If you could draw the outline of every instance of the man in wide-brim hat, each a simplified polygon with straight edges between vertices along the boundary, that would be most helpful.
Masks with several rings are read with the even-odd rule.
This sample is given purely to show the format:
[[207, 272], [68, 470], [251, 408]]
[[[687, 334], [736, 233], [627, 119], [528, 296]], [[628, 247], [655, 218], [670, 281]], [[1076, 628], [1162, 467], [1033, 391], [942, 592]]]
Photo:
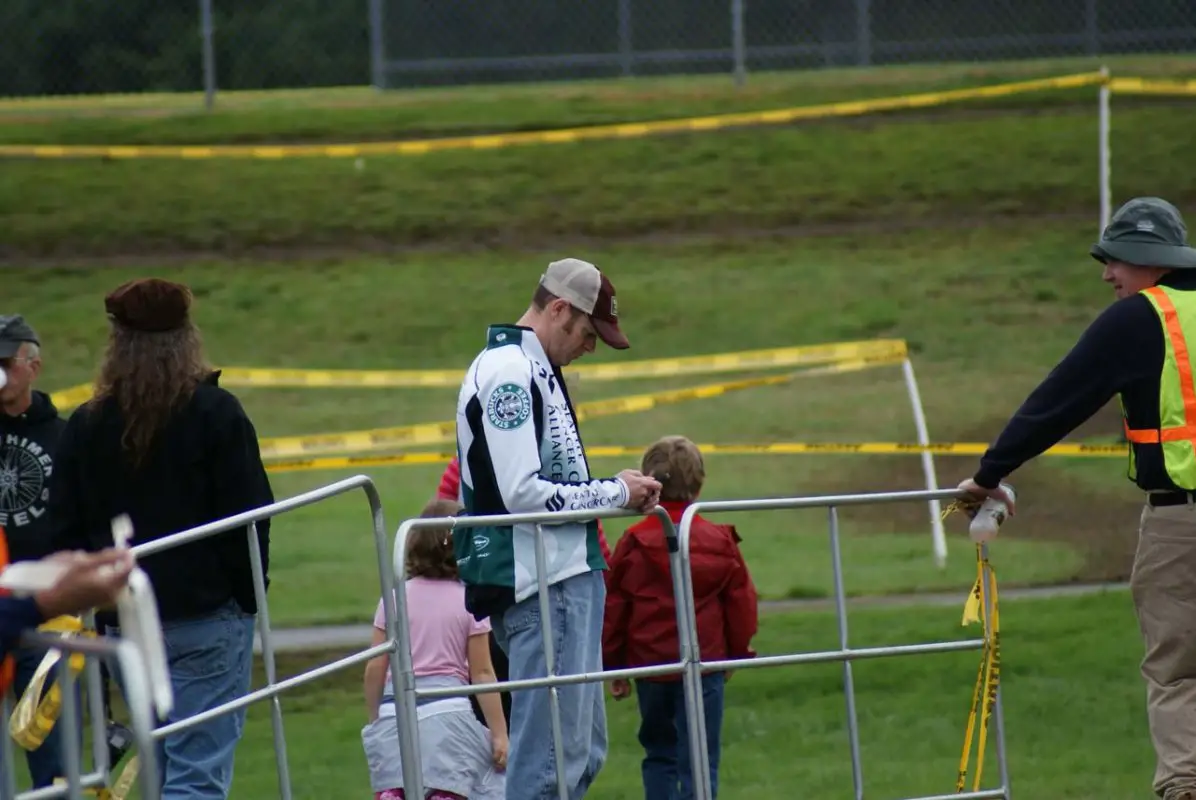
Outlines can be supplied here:
[[1057, 443], [1116, 396], [1120, 398], [1129, 450], [1128, 477], [1146, 494], [1130, 585], [1146, 650], [1140, 669], [1147, 686], [1148, 720], [1157, 760], [1152, 789], [1164, 800], [1196, 800], [1196, 384], [1196, 250], [1188, 245], [1186, 225], [1174, 205], [1156, 196], [1132, 199], [1119, 208], [1089, 253], [1104, 265], [1103, 280], [1112, 285], [1118, 300], [1099, 315], [1072, 349], [1023, 404], [984, 456], [975, 475], [959, 487], [977, 501], [989, 496], [1011, 501], [999, 482], [1023, 464]]

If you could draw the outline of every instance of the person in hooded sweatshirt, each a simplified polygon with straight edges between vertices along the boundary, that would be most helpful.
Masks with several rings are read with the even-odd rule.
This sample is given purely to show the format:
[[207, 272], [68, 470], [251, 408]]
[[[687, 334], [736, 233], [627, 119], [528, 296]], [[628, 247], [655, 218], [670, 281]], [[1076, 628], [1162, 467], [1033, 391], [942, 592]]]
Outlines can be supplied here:
[[[39, 560], [53, 552], [48, 506], [57, 445], [65, 423], [48, 395], [33, 388], [42, 367], [40, 338], [21, 315], [0, 315], [0, 528], [6, 532], [11, 562]], [[59, 726], [55, 726], [40, 747], [25, 754], [34, 789], [51, 786], [55, 777], [65, 775]], [[26, 691], [46, 653], [44, 648], [17, 648], [13, 653], [15, 668], [13, 686], [17, 698]], [[57, 666], [51, 671], [47, 684], [57, 677]]]
[[[58, 549], [99, 551], [112, 546], [111, 519], [125, 513], [132, 518], [135, 546], [273, 503], [273, 494], [261, 457], [255, 428], [236, 397], [216, 384], [219, 374], [208, 365], [199, 329], [191, 318], [192, 293], [186, 285], [149, 277], [124, 283], [104, 298], [111, 331], [92, 397], [70, 416], [60, 441], [50, 512]], [[250, 690], [256, 605], [247, 526], [139, 558], [157, 600], [175, 705], [163, 722], [169, 725], [245, 695]], [[245, 727], [244, 707], [157, 741], [162, 800], [226, 798], [232, 781], [236, 749]], [[265, 581], [268, 587], [270, 521], [265, 519], [255, 526]]]
[[[617, 544], [611, 563], [603, 631], [603, 667], [608, 670], [676, 663], [680, 657], [673, 586], [666, 537], [659, 518], [652, 514], [629, 528]], [[690, 557], [700, 656], [702, 662], [754, 658], [750, 643], [758, 628], [758, 595], [738, 545], [740, 539], [734, 526], [715, 524], [696, 514], [691, 522]], [[674, 674], [635, 680], [641, 723], [637, 737], [646, 754], [640, 767], [646, 800], [690, 800], [694, 795], [682, 675]], [[697, 499], [706, 477], [700, 449], [684, 436], [666, 436], [651, 445], [643, 455], [641, 472], [661, 482], [660, 504], [677, 525], [687, 507]], [[712, 791], [717, 798], [725, 683], [731, 673], [707, 672], [701, 678]], [[611, 692], [617, 701], [632, 696], [632, 687], [625, 679], [611, 681]]]

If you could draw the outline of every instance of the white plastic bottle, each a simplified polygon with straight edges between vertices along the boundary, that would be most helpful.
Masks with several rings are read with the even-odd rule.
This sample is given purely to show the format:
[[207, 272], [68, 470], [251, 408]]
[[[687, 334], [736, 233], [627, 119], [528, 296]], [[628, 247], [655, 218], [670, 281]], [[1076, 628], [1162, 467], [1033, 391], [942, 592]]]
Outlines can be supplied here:
[[[971, 521], [969, 528], [969, 534], [972, 541], [978, 543], [987, 543], [996, 537], [1000, 527], [1008, 516], [1008, 508], [1004, 502], [992, 497], [987, 497]], [[1000, 485], [1009, 496], [1011, 500], [1016, 501], [1016, 496], [1012, 486], [1002, 482]]]

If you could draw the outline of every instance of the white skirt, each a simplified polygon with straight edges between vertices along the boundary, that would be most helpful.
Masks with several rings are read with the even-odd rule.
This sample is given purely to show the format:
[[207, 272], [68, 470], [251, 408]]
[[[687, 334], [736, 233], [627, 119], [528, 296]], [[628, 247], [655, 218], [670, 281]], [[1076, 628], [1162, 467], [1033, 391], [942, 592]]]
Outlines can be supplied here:
[[[431, 701], [417, 708], [424, 790], [436, 789], [461, 795], [472, 800], [502, 800], [505, 796], [505, 774], [494, 770], [492, 758], [492, 744], [489, 731], [477, 721], [468, 698], [460, 697]], [[369, 770], [372, 792], [404, 788], [398, 731], [393, 703], [383, 703], [376, 720], [363, 727], [361, 736]]]

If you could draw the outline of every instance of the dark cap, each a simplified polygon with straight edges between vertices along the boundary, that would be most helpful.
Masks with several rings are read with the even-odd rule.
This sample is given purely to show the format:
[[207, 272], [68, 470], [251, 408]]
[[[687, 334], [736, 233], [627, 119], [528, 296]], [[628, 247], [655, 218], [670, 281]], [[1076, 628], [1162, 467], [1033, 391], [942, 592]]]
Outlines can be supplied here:
[[550, 263], [539, 284], [557, 297], [565, 300], [588, 315], [599, 337], [609, 346], [616, 349], [626, 349], [630, 347], [629, 341], [619, 327], [617, 305], [613, 284], [594, 264], [575, 258], [566, 258]]
[[0, 315], [0, 358], [10, 358], [16, 355], [23, 343], [30, 342], [40, 346], [40, 341], [34, 330], [28, 324], [21, 315]]
[[183, 327], [188, 322], [192, 293], [186, 285], [155, 278], [131, 280], [114, 290], [105, 298], [105, 307], [108, 314], [115, 322], [128, 329], [146, 332], [165, 332]]
[[1196, 268], [1196, 249], [1187, 245], [1187, 228], [1178, 209], [1167, 201], [1157, 197], [1138, 197], [1128, 201], [1115, 212], [1099, 241], [1091, 247], [1090, 254], [1103, 263], [1118, 261], [1137, 266], [1167, 267], [1181, 269]]

